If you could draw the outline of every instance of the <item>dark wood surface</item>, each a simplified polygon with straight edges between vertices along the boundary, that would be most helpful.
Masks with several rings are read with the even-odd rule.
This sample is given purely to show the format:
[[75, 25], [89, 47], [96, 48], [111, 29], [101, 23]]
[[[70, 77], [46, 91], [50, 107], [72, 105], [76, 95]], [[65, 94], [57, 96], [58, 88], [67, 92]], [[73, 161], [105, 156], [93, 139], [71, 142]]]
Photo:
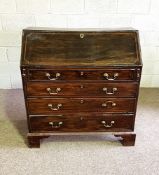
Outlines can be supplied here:
[[114, 136], [119, 137], [123, 138], [120, 140], [120, 141], [123, 146], [134, 146], [135, 144], [136, 134], [132, 133], [130, 134], [117, 134]]
[[48, 31], [47, 30], [40, 32], [37, 30], [24, 30], [23, 41], [24, 45], [23, 47], [22, 54], [23, 58], [22, 63], [24, 65], [43, 65], [64, 66], [90, 66], [117, 65], [141, 65], [140, 53], [138, 49], [138, 40], [137, 31], [111, 31], [93, 32], [95, 31], [84, 32], [62, 31], [64, 32]]
[[[84, 70], [81, 69], [71, 70], [64, 69], [66, 70], [44, 69], [35, 69], [37, 70], [32, 69], [30, 70], [29, 68], [28, 77], [29, 81], [58, 81], [56, 82], [63, 81], [94, 81], [100, 80], [105, 81], [133, 81], [137, 79], [137, 74], [136, 69], [112, 69], [106, 68], [108, 69], [96, 69], [88, 70], [90, 69]], [[58, 72], [60, 75], [60, 76], [56, 78], [56, 75]], [[55, 78], [57, 79], [53, 80], [49, 80], [52, 79]], [[47, 74], [50, 74], [50, 76], [47, 76]], [[107, 73], [108, 75], [106, 76], [105, 74]], [[115, 75], [118, 74], [117, 76]]]
[[131, 146], [135, 144], [135, 139], [136, 135], [133, 133], [134, 127], [141, 74], [142, 65], [138, 35], [136, 30], [122, 30], [83, 31], [47, 30], [32, 28], [23, 30], [21, 62], [21, 69], [26, 108], [29, 133], [28, 140], [30, 147], [40, 147], [40, 139], [45, 138], [57, 133], [72, 133], [109, 132], [116, 132], [116, 136], [121, 137], [121, 144]]
[[79, 83], [69, 83], [59, 82], [55, 83], [51, 82], [28, 82], [27, 85], [27, 93], [28, 97], [35, 96], [40, 97], [38, 96], [45, 97], [58, 97], [69, 96], [67, 97], [76, 96], [95, 97], [95, 96], [99, 97], [136, 97], [137, 93], [138, 85], [138, 83], [100, 83], [87, 83], [83, 82]]
[[123, 146], [134, 146], [135, 144], [136, 134], [129, 132], [115, 132], [117, 133], [113, 132], [108, 132], [109, 131], [105, 132], [54, 132], [55, 133], [51, 132], [43, 133], [38, 132], [30, 133], [27, 134], [28, 144], [29, 147], [32, 148], [40, 148], [40, 140], [46, 138], [51, 137], [49, 136], [62, 135], [60, 134], [65, 135], [87, 135], [85, 134], [90, 135], [95, 135], [99, 134], [102, 135], [102, 133], [106, 134], [104, 135], [112, 133], [116, 138], [117, 136], [119, 143], [120, 141]]
[[[97, 131], [101, 131], [108, 132], [106, 131], [117, 132], [128, 132], [133, 131], [133, 127], [134, 125], [133, 121], [134, 117], [133, 115], [123, 115], [117, 114], [119, 115], [113, 115], [95, 114], [92, 113], [92, 115], [88, 114], [79, 115], [75, 114], [69, 114], [50, 116], [37, 116], [31, 117], [29, 118], [30, 124], [31, 132], [82, 132]], [[55, 122], [53, 123], [54, 125], [53, 126], [48, 123], [50, 122]], [[106, 122], [103, 125], [102, 121]], [[61, 126], [60, 122], [62, 122]]]
[[[87, 112], [93, 111], [96, 112], [96, 111], [101, 112], [107, 112], [122, 113], [120, 112], [127, 113], [125, 112], [129, 113], [134, 111], [135, 105], [135, 99], [131, 98], [54, 98], [48, 99], [44, 98], [46, 99], [28, 99], [27, 102], [28, 109], [28, 113], [32, 115], [33, 114], [53, 114], [73, 111], [78, 112], [82, 111]], [[51, 104], [52, 105], [52, 109], [47, 105]], [[61, 104], [62, 106], [58, 108], [58, 105]], [[114, 103], [115, 105], [115, 106], [113, 105]]]

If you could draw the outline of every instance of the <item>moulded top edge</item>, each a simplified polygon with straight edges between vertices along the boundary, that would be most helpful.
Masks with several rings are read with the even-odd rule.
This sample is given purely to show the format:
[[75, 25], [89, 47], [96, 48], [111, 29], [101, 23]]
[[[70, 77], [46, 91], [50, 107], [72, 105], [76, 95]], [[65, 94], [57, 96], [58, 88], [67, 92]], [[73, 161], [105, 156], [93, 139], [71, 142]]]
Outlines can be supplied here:
[[126, 32], [133, 32], [131, 31], [135, 32], [139, 30], [132, 28], [128, 27], [130, 28], [55, 28], [39, 27], [29, 27], [22, 30], [25, 31], [36, 31], [40, 32], [41, 31], [47, 31], [45, 32], [50, 31], [48, 32], [52, 31], [56, 31], [59, 32], [57, 31], [61, 32], [59, 31], [63, 32], [61, 31], [66, 32], [83, 32], [81, 31], [86, 32], [123, 32], [121, 31]]

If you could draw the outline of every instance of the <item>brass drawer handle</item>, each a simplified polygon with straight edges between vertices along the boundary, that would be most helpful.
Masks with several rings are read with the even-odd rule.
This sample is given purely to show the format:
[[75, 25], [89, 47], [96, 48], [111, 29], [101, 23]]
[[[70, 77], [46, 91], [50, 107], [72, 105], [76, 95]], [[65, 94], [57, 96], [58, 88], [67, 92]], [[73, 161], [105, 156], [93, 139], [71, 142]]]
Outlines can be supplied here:
[[115, 121], [111, 121], [110, 124], [107, 124], [106, 121], [105, 122], [104, 120], [100, 122], [102, 123], [104, 127], [109, 128], [110, 128], [114, 125]]
[[102, 103], [102, 107], [108, 107], [109, 105], [107, 104], [111, 104], [112, 107], [116, 106], [116, 103], [111, 101], [107, 101], [106, 103]]
[[47, 73], [45, 74], [48, 79], [54, 81], [52, 80], [56, 80], [62, 75], [60, 73], [56, 73], [54, 78], [51, 78], [51, 77], [50, 73]]
[[117, 88], [113, 88], [112, 91], [113, 92], [108, 92], [108, 88], [104, 87], [103, 90], [104, 91], [105, 91], [107, 95], [112, 95], [116, 92], [114, 91], [117, 91]]
[[61, 91], [61, 88], [57, 88], [56, 87], [55, 92], [50, 88], [45, 89], [48, 91], [50, 95], [54, 95], [59, 94], [57, 93]]
[[114, 73], [113, 77], [111, 78], [108, 73], [104, 73], [103, 76], [108, 80], [114, 80], [120, 75], [118, 73]]
[[60, 128], [63, 123], [64, 122], [49, 122], [49, 126], [50, 124], [52, 128]]
[[48, 104], [48, 106], [51, 110], [56, 111], [60, 109], [61, 106], [62, 108], [62, 104], [57, 104], [57, 107], [53, 107], [53, 105], [52, 104]]

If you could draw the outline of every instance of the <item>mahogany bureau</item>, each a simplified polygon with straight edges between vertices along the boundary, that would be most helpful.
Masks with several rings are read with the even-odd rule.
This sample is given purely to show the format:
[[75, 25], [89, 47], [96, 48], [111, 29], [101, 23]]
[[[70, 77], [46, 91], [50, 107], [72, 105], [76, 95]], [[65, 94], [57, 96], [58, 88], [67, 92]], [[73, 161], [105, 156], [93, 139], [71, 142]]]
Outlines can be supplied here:
[[25, 100], [27, 115], [28, 127], [29, 131], [27, 136], [30, 147], [40, 147], [40, 139], [55, 135], [72, 134], [98, 134], [96, 133], [112, 134], [118, 138], [124, 146], [133, 146], [135, 143], [135, 138], [134, 127], [139, 88], [142, 65], [139, 40], [138, 31], [133, 29], [107, 30], [102, 29], [84, 30], [75, 30], [40, 28], [28, 28], [23, 30], [22, 42], [21, 65], [21, 70]]

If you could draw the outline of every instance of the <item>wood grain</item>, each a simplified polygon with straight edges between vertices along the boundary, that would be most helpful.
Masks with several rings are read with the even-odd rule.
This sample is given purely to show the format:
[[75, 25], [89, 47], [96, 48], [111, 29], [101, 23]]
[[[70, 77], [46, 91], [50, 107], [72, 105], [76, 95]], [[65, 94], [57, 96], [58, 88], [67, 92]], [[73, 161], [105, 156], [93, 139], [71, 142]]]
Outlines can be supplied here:
[[[132, 98], [53, 98], [49, 99], [45, 98], [46, 99], [28, 99], [27, 102], [28, 108], [28, 112], [30, 115], [37, 114], [54, 114], [58, 113], [59, 114], [63, 112], [67, 113], [68, 112], [72, 111], [79, 112], [92, 112], [90, 111], [99, 112], [108, 112], [113, 113], [111, 112], [119, 113], [123, 112], [124, 113], [133, 112], [135, 108], [135, 102], [136, 100]], [[62, 104], [62, 106], [57, 110], [53, 110], [48, 107], [48, 104], [52, 104], [53, 108], [57, 109], [58, 104]], [[108, 106], [102, 106], [102, 104], [106, 104]], [[114, 106], [111, 104], [115, 103], [116, 105]]]
[[[51, 82], [28, 82], [27, 85], [27, 93], [28, 97], [34, 96], [43, 97], [66, 97], [75, 96], [79, 97], [83, 96], [88, 97], [130, 97], [136, 97], [137, 93], [136, 94], [138, 85], [137, 83], [86, 83], [82, 81], [80, 82], [82, 83], [67, 83], [61, 82], [57, 83]], [[58, 91], [59, 87], [61, 89]], [[49, 87], [49, 91], [48, 89]]]
[[[123, 31], [117, 32], [84, 32], [81, 33], [77, 32], [67, 32], [69, 31], [64, 32], [44, 31], [43, 33], [36, 31], [27, 31], [24, 36], [25, 47], [24, 54], [23, 64], [42, 65], [46, 65], [50, 64], [58, 66], [63, 65], [67, 66], [70, 65], [88, 65], [92, 66], [92, 65], [96, 66], [103, 65], [139, 65], [140, 63], [139, 53], [136, 46], [137, 38], [137, 33], [131, 31], [127, 32]], [[81, 38], [81, 34], [85, 35]]]
[[[120, 114], [116, 115], [100, 114], [87, 113], [79, 115], [78, 114], [74, 114], [70, 113], [72, 114], [57, 115], [49, 116], [34, 116], [29, 118], [31, 130], [31, 132], [74, 132], [87, 132], [100, 131], [107, 132], [105, 131], [114, 132], [128, 132], [133, 131], [133, 121], [134, 115], [124, 115]], [[60, 122], [64, 123], [58, 128], [53, 128], [50, 124], [49, 126], [49, 122], [54, 122], [55, 126], [58, 126], [58, 123]], [[101, 122], [103, 121], [107, 122], [106, 123], [106, 128]], [[115, 123], [111, 125], [112, 120]]]
[[[57, 70], [51, 69], [39, 69], [33, 70], [35, 69], [29, 69], [28, 72], [28, 77], [29, 81], [50, 81], [46, 75], [48, 73], [49, 73], [51, 78], [55, 78], [56, 77], [56, 73], [60, 73], [60, 76], [55, 80], [52, 82], [58, 81], [56, 82], [63, 81], [94, 81], [101, 80], [107, 82], [114, 81], [133, 81], [137, 79], [136, 73], [136, 69], [111, 69], [107, 68], [107, 69], [100, 70], [102, 69], [86, 70], [81, 69], [71, 70], [61, 70], [55, 69]], [[118, 76], [113, 80], [109, 80], [109, 79], [113, 79], [116, 73], [118, 73]], [[108, 80], [104, 75], [106, 73], [108, 74]]]

